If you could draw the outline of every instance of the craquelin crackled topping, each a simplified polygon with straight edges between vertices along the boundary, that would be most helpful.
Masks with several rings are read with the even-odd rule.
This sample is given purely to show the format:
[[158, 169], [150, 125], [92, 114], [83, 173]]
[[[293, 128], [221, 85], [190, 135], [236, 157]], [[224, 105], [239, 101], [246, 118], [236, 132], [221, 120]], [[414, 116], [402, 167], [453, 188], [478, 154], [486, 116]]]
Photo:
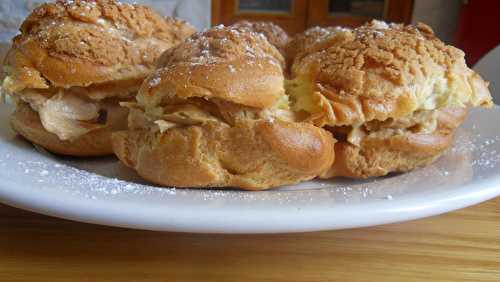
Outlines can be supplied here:
[[164, 52], [158, 61], [157, 68], [142, 85], [137, 98], [140, 104], [156, 107], [161, 104], [178, 104], [183, 100], [196, 97], [202, 97], [208, 100], [216, 98], [242, 105], [259, 108], [267, 108], [278, 102], [284, 94], [283, 56], [262, 34], [231, 26], [227, 27], [221, 25], [193, 35], [177, 46]]
[[244, 21], [239, 21], [232, 26], [239, 28], [263, 34], [271, 44], [275, 46], [282, 54], [285, 54], [285, 48], [289, 40], [288, 34], [279, 26], [271, 22], [256, 22]]
[[203, 32], [195, 34], [186, 40], [180, 45], [165, 52], [159, 60], [158, 67], [177, 64], [206, 65], [215, 64], [221, 62], [226, 62], [244, 57], [248, 58], [249, 63], [252, 63], [252, 59], [260, 58], [266, 58], [271, 64], [282, 65], [283, 58], [276, 48], [269, 43], [263, 34], [254, 32], [247, 29], [230, 26], [219, 25]]
[[331, 37], [340, 32], [346, 32], [350, 31], [350, 29], [338, 26], [332, 27], [322, 27], [316, 26], [306, 30], [302, 33], [296, 34], [289, 42], [286, 47], [286, 56], [288, 61], [290, 62], [299, 54], [306, 52], [311, 52], [311, 46], [312, 46], [320, 42], [324, 42], [328, 37]]
[[75, 86], [83, 87], [116, 81], [144, 79], [153, 69], [156, 61], [163, 51], [179, 43], [185, 38], [195, 32], [194, 28], [185, 22], [171, 18], [164, 18], [146, 6], [126, 4], [112, 0], [70, 0], [44, 4], [35, 9], [23, 23], [20, 29], [21, 34], [15, 37], [11, 48], [6, 57], [4, 65], [7, 75], [7, 82], [3, 85], [8, 93], [14, 93], [27, 88], [45, 89], [51, 87], [69, 88]]
[[445, 107], [464, 107], [468, 105], [491, 105], [491, 97], [487, 89], [487, 84], [475, 73], [466, 67], [463, 51], [445, 44], [435, 37], [430, 27], [420, 23], [415, 27], [375, 21], [350, 31], [338, 32], [311, 46], [312, 52], [303, 52], [296, 57], [292, 68], [293, 88], [298, 85], [309, 89], [306, 93], [295, 93], [309, 101], [309, 108], [305, 110], [313, 114], [317, 124], [342, 125], [360, 124], [368, 120], [406, 117], [416, 110], [430, 110]]
[[[112, 0], [87, 0], [63, 1], [59, 0], [55, 3], [46, 3], [35, 9], [24, 22], [20, 29], [22, 36], [33, 36], [42, 48], [49, 50], [51, 56], [63, 58], [70, 57], [77, 58], [104, 65], [110, 65], [118, 63], [135, 63], [152, 64], [163, 48], [154, 48], [154, 44], [163, 45], [172, 45], [182, 40], [194, 31], [192, 27], [179, 20], [171, 18], [164, 18], [147, 6], [126, 4]], [[135, 41], [140, 38], [151, 40], [155, 43], [142, 50], [134, 51]]]

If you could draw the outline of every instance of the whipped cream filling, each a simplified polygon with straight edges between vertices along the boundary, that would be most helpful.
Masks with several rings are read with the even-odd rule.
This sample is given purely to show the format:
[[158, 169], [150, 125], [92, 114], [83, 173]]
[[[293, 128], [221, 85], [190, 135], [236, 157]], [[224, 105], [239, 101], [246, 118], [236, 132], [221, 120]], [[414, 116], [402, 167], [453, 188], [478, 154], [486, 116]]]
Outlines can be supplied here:
[[279, 101], [275, 106], [264, 109], [255, 109], [224, 101], [191, 101], [187, 99], [184, 104], [168, 105], [146, 108], [134, 102], [123, 102], [119, 105], [129, 108], [129, 128], [134, 129], [151, 129], [162, 133], [172, 128], [196, 125], [202, 125], [211, 122], [218, 122], [228, 124], [233, 124], [240, 120], [251, 120], [264, 119], [270, 122], [275, 120], [294, 121], [295, 117], [294, 113], [285, 106], [283, 101]]
[[351, 126], [351, 127], [347, 135], [347, 141], [354, 145], [359, 146], [365, 137], [380, 138], [386, 138], [397, 135], [403, 135], [410, 132], [413, 133], [432, 133], [436, 131], [438, 126], [437, 117], [437, 110], [429, 110], [427, 111], [417, 111], [412, 115], [404, 118], [396, 119], [388, 119], [385, 121], [379, 121], [375, 120]]
[[35, 90], [24, 90], [21, 95], [15, 96], [22, 101], [29, 104], [31, 108], [39, 114], [40, 120], [44, 128], [49, 132], [56, 134], [60, 140], [73, 140], [89, 132], [103, 127], [103, 125], [96, 122], [99, 116], [99, 107], [98, 102], [86, 100], [76, 95], [68, 95], [61, 91], [50, 97], [44, 95]]
[[158, 107], [146, 109], [134, 102], [123, 102], [119, 105], [129, 108], [129, 115], [128, 119], [129, 128], [134, 129], [152, 129], [155, 131], [159, 131], [162, 133], [172, 128], [193, 125], [200, 125], [209, 122], [221, 121], [220, 119], [205, 111], [195, 105], [186, 104], [182, 105], [176, 105], [175, 108], [171, 106], [167, 107]]
[[49, 132], [56, 134], [60, 140], [74, 140], [87, 133], [104, 127], [106, 125], [100, 120], [102, 112], [108, 114], [109, 106], [107, 99], [114, 99], [127, 100], [132, 98], [137, 91], [140, 85], [140, 80], [135, 79], [119, 81], [103, 84], [98, 84], [87, 87], [73, 87], [66, 89], [62, 89], [51, 87], [41, 89], [35, 88], [26, 88], [15, 79], [13, 75], [5, 76], [2, 85], [0, 99], [5, 93], [15, 101], [27, 103], [32, 109], [38, 113], [43, 127]]

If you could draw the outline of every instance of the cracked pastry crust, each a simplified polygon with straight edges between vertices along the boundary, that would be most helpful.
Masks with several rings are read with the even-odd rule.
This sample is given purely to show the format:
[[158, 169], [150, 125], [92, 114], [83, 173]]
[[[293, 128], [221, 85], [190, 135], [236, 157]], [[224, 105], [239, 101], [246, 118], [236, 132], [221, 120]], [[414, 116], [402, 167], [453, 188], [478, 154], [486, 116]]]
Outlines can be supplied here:
[[[12, 117], [17, 131], [32, 142], [39, 144], [56, 153], [75, 155], [88, 155], [111, 154], [110, 133], [93, 135], [106, 138], [102, 140], [85, 137], [95, 130], [100, 132], [125, 128], [125, 123], [110, 124], [114, 119], [105, 122], [101, 120], [116, 114], [105, 112], [110, 109], [109, 104], [112, 100], [117, 108], [119, 102], [133, 99], [143, 80], [154, 69], [156, 60], [164, 50], [174, 46], [194, 32], [193, 28], [184, 22], [171, 18], [164, 18], [146, 6], [125, 4], [112, 0], [77, 0], [75, 1], [58, 1], [44, 4], [35, 9], [24, 21], [20, 29], [21, 34], [12, 39], [12, 46], [5, 59], [4, 68], [7, 75], [2, 84], [3, 90], [14, 98], [22, 109]], [[14, 119], [30, 116], [25, 109], [26, 103], [34, 113], [39, 115], [39, 122], [28, 122]], [[47, 145], [47, 139], [59, 144], [51, 146]], [[63, 148], [74, 145], [76, 148]], [[40, 123], [45, 132], [40, 130]]]
[[[297, 37], [290, 43], [303, 47], [295, 55], [291, 69], [291, 80], [287, 81], [287, 90], [291, 97], [292, 107], [303, 120], [330, 130], [339, 141], [335, 146], [336, 162], [322, 177], [344, 176], [358, 178], [386, 175], [393, 171], [406, 171], [432, 162], [451, 144], [453, 132], [467, 114], [465, 108], [473, 106], [491, 107], [492, 102], [487, 83], [476, 73], [466, 66], [463, 52], [440, 41], [427, 25], [407, 26], [374, 21], [358, 28], [329, 31], [313, 31]], [[443, 126], [444, 115], [450, 121], [455, 118], [455, 127]]]
[[177, 44], [194, 32], [193, 28], [185, 22], [171, 18], [164, 18], [147, 6], [125, 4], [111, 0], [78, 0], [74, 1], [60, 1], [44, 4], [34, 10], [21, 25], [20, 34], [13, 39], [13, 47], [6, 58], [12, 69], [15, 87], [13, 91], [23, 88], [47, 88], [51, 86], [67, 88], [74, 86], [84, 87], [94, 84], [134, 79], [148, 75], [155, 65], [155, 61], [163, 51]]
[[284, 57], [285, 55], [285, 49], [289, 41], [289, 37], [287, 33], [279, 26], [271, 22], [257, 22], [243, 21], [239, 21], [231, 26], [241, 29], [246, 29], [254, 32], [263, 34], [271, 44], [277, 48]]
[[315, 50], [310, 47], [315, 46], [315, 49], [321, 49], [321, 45], [330, 42], [326, 39], [330, 38], [334, 38], [335, 34], [339, 32], [345, 32], [350, 29], [338, 26], [332, 27], [321, 27], [317, 26], [307, 29], [306, 31], [297, 34], [293, 36], [285, 47], [285, 57], [288, 63], [288, 64], [292, 64], [294, 59], [300, 54], [307, 52], [311, 52]]
[[159, 60], [158, 69], [143, 83], [137, 97], [137, 103], [123, 103], [132, 110], [129, 116], [129, 130], [114, 133], [112, 138], [115, 153], [124, 164], [134, 169], [144, 178], [160, 185], [183, 187], [237, 187], [254, 190], [266, 189], [277, 186], [296, 183], [316, 177], [331, 166], [334, 156], [334, 140], [329, 132], [311, 124], [296, 122], [294, 114], [290, 111], [284, 88], [284, 79], [281, 65], [283, 58], [276, 48], [269, 43], [267, 39], [257, 33], [235, 27], [218, 26], [189, 38], [178, 46], [166, 51]]
[[327, 37], [326, 44], [320, 40], [318, 50], [316, 45], [311, 46], [312, 51], [304, 52], [294, 59], [291, 84], [304, 86], [306, 94], [294, 91], [294, 86], [290, 87], [290, 94], [298, 99], [303, 98], [305, 102], [294, 105], [297, 110], [303, 109], [311, 114], [314, 123], [320, 126], [327, 125], [346, 125], [359, 124], [372, 120], [385, 120], [389, 118], [403, 118], [419, 110], [430, 110], [443, 107], [490, 106], [492, 102], [486, 83], [479, 75], [467, 67], [464, 60], [464, 53], [460, 50], [445, 44], [436, 38], [429, 27], [422, 24], [415, 27], [375, 22], [352, 30], [346, 30]]

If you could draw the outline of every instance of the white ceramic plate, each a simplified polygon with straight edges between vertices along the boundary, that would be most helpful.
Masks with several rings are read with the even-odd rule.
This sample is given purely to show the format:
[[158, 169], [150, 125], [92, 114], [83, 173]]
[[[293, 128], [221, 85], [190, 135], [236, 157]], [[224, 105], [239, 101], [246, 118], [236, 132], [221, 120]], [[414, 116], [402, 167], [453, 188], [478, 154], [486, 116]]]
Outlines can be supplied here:
[[232, 233], [263, 233], [326, 230], [368, 226], [420, 218], [438, 214], [475, 204], [500, 195], [500, 108], [472, 111], [467, 121], [458, 132], [454, 147], [434, 165], [408, 173], [364, 181], [341, 179], [329, 181], [313, 181], [290, 187], [261, 192], [250, 192], [231, 190], [209, 190], [161, 188], [148, 185], [112, 158], [78, 159], [57, 157], [36, 148], [15, 135], [8, 124], [9, 107], [4, 105], [0, 107], [0, 201], [9, 205], [49, 215], [85, 222], [142, 229], [195, 232]]

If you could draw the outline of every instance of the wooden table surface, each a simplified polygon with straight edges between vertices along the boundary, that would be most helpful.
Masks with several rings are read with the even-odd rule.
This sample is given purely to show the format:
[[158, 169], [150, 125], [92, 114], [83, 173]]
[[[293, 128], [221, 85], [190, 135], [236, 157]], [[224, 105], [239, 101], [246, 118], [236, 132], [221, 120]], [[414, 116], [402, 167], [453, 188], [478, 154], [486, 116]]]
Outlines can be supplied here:
[[360, 229], [294, 234], [266, 235], [211, 235], [153, 232], [123, 229], [80, 223], [48, 217], [0, 205], [0, 281], [288, 281], [500, 281], [500, 197], [473, 207], [435, 217], [403, 223]]

